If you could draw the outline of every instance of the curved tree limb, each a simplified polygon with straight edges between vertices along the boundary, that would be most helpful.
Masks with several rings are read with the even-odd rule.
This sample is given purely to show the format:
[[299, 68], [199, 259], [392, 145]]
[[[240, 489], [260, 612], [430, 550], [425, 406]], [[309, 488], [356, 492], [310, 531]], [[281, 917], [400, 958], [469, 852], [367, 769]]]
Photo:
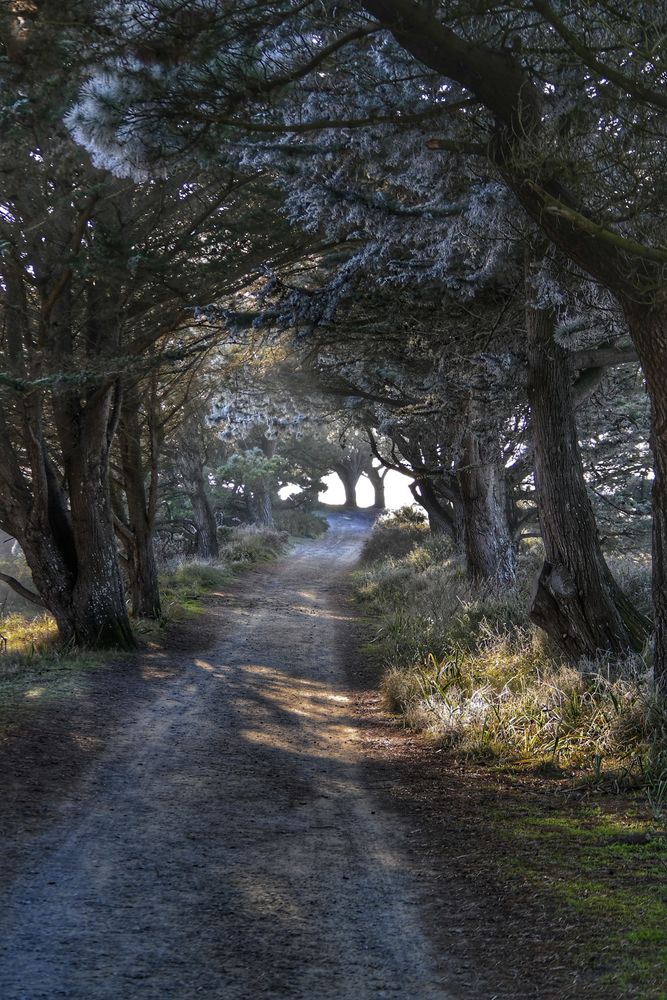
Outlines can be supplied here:
[[38, 606], [44, 608], [45, 604], [40, 596], [23, 585], [15, 578], [9, 575], [0, 572], [0, 580], [6, 584], [17, 593], [25, 599]]

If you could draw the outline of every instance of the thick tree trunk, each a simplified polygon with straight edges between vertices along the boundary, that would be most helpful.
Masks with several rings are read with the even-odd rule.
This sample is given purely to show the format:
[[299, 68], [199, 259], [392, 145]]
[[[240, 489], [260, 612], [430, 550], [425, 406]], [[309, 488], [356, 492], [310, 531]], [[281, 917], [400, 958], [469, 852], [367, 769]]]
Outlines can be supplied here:
[[445, 507], [431, 479], [424, 478], [416, 481], [410, 485], [410, 490], [415, 500], [423, 509], [427, 515], [430, 532], [435, 535], [445, 534], [450, 538], [455, 552], [461, 555], [464, 551], [464, 518], [463, 505], [459, 496], [455, 494], [450, 489], [451, 496]]
[[217, 537], [217, 527], [214, 514], [209, 501], [204, 477], [203, 469], [199, 469], [196, 478], [194, 491], [190, 494], [190, 498], [193, 510], [193, 518], [197, 531], [195, 550], [195, 556], [204, 559], [217, 559], [219, 555], [219, 547]]
[[370, 462], [366, 469], [366, 473], [373, 489], [374, 493], [374, 499], [373, 508], [377, 510], [386, 510], [385, 480], [386, 470], [384, 475], [380, 473], [380, 470]]
[[41, 527], [33, 512], [29, 523], [23, 531], [17, 531], [17, 536], [22, 549], [36, 589], [43, 601], [45, 607], [53, 616], [56, 622], [60, 639], [65, 643], [75, 641], [76, 633], [72, 600], [73, 578], [47, 524]]
[[159, 619], [161, 608], [157, 567], [154, 549], [154, 516], [147, 498], [138, 411], [139, 402], [134, 391], [125, 394], [119, 432], [119, 438], [123, 483], [127, 506], [129, 535], [124, 537], [128, 563], [129, 584], [133, 616]]
[[30, 480], [16, 467], [9, 448], [3, 449], [8, 466], [4, 471], [12, 476], [10, 509], [2, 502], [31, 571], [34, 584], [46, 607], [54, 616], [62, 640], [96, 648], [109, 647], [132, 648], [135, 644], [125, 606], [115, 544], [108, 486], [108, 441], [107, 437], [108, 397], [102, 391], [98, 396], [92, 395], [83, 412], [71, 409], [72, 419], [67, 422], [68, 445], [64, 450], [70, 494], [69, 511], [57, 473], [47, 454], [41, 430], [40, 402], [30, 401], [23, 412], [27, 434]]
[[631, 333], [640, 358], [651, 402], [651, 443], [654, 465], [654, 478], [652, 490], [653, 522], [653, 597], [655, 619], [654, 656], [654, 673], [656, 686], [663, 697], [667, 699], [667, 392], [665, 380], [667, 371], [667, 302], [650, 309], [631, 302], [624, 305]]
[[513, 583], [516, 576], [516, 547], [507, 516], [508, 509], [506, 493], [507, 488], [498, 432], [495, 428], [476, 428], [471, 424], [464, 436], [458, 479], [463, 508], [465, 557], [469, 576], [475, 584], [491, 582], [503, 586]]
[[338, 465], [335, 470], [343, 485], [345, 496], [345, 506], [357, 509], [356, 488], [357, 484], [361, 474], [353, 472], [348, 469]]
[[593, 510], [587, 492], [576, 432], [569, 366], [565, 353], [553, 338], [554, 322], [552, 313], [528, 304], [527, 309], [528, 361], [528, 395], [530, 404], [537, 502], [546, 558], [536, 589], [531, 616], [567, 654], [575, 657], [592, 656], [601, 651], [623, 653], [642, 646], [646, 637], [646, 623], [616, 585], [602, 555]]
[[270, 489], [259, 487], [253, 493], [252, 501], [253, 519], [256, 524], [261, 527], [271, 529], [275, 528], [273, 517], [273, 507]]
[[77, 572], [72, 595], [75, 640], [80, 644], [96, 648], [132, 648], [136, 645], [128, 617], [118, 559], [109, 484], [110, 414], [111, 392], [100, 390], [99, 394], [92, 394], [80, 415], [78, 445], [68, 454], [67, 471], [69, 483], [73, 538], [77, 559]]
[[[273, 507], [270, 480], [269, 479], [259, 483], [252, 493], [252, 515], [254, 523], [263, 528], [274, 529]], [[266, 459], [272, 459], [276, 454], [278, 443], [277, 438], [263, 436], [260, 447]]]

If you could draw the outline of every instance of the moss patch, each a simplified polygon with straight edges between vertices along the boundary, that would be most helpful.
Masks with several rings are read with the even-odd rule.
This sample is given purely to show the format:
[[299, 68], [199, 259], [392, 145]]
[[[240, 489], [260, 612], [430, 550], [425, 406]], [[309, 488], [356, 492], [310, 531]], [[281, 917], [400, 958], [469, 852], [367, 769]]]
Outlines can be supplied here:
[[488, 817], [499, 846], [497, 865], [504, 876], [522, 881], [526, 891], [548, 898], [549, 906], [579, 919], [587, 929], [585, 936], [572, 943], [579, 965], [595, 971], [597, 978], [618, 996], [626, 992], [637, 1000], [656, 1000], [667, 997], [667, 837], [642, 812], [639, 804], [627, 800], [620, 809], [618, 801], [613, 814], [597, 806], [561, 807], [551, 815], [509, 802]]

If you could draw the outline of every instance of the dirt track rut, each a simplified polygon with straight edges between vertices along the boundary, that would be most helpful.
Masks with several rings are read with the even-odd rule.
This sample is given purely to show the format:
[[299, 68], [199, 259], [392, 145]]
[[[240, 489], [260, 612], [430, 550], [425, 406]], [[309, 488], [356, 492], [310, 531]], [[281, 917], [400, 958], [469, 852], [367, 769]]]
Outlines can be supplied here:
[[0, 994], [4, 1000], [152, 1000], [304, 998], [311, 1000], [363, 1000], [380, 997], [425, 1000], [446, 998], [439, 974], [417, 919], [418, 905], [394, 844], [390, 819], [378, 812], [357, 768], [358, 744], [339, 640], [350, 613], [340, 599], [337, 577], [357, 555], [361, 533], [351, 520], [316, 542], [302, 544], [291, 555], [236, 582], [221, 606], [212, 609], [219, 637], [148, 703], [136, 707], [77, 789], [59, 808], [57, 820], [31, 843], [1, 915]]

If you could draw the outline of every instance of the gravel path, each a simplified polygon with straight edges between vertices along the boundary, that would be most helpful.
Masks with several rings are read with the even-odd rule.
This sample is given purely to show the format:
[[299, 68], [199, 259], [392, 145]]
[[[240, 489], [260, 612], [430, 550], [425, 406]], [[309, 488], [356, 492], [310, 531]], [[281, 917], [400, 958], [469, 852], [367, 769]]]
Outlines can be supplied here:
[[339, 520], [322, 540], [301, 545], [287, 557], [236, 582], [225, 603], [213, 609], [218, 637], [151, 701], [136, 708], [81, 784], [60, 808], [58, 820], [33, 841], [1, 911], [0, 994], [3, 1000], [191, 1000], [264, 1000], [268, 998], [445, 1000], [440, 976], [418, 924], [418, 903], [396, 847], [391, 820], [379, 814], [360, 777], [358, 734], [346, 685], [341, 642], [347, 615], [336, 578], [357, 556], [363, 522]]

